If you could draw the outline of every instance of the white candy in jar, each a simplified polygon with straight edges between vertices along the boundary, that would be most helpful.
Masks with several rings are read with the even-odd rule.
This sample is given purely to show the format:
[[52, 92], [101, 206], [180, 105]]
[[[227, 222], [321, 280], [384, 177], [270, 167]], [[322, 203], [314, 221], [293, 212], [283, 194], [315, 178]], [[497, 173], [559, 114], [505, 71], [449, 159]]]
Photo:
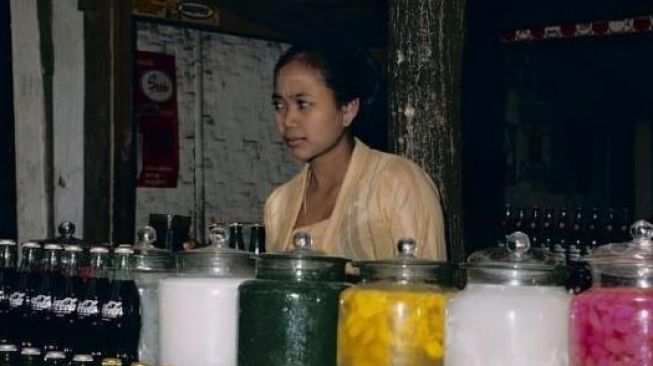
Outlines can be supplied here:
[[564, 366], [568, 364], [568, 315], [570, 296], [562, 287], [523, 287], [503, 285], [470, 284], [463, 292], [451, 299], [447, 307], [446, 318], [445, 366]]
[[247, 279], [235, 278], [180, 278], [163, 279], [159, 286], [160, 322], [160, 361], [162, 365], [197, 366], [215, 365], [228, 366], [237, 366], [238, 285]]

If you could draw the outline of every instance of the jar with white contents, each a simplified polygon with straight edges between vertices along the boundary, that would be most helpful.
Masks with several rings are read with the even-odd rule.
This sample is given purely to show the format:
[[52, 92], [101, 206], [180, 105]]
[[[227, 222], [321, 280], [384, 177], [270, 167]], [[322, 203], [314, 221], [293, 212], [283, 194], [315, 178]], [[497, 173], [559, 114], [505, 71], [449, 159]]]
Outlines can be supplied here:
[[465, 288], [448, 302], [446, 316], [446, 342], [445, 365], [452, 366], [566, 366], [568, 362], [568, 314], [571, 295], [565, 290], [556, 274], [557, 259], [551, 254], [537, 248], [531, 248], [528, 236], [520, 231], [509, 235], [506, 247], [489, 249], [473, 253], [465, 266], [468, 282]]
[[217, 225], [212, 227], [209, 233], [211, 244], [207, 247], [178, 253], [179, 274], [160, 281], [159, 288], [160, 364], [168, 366], [199, 366], [214, 365], [237, 366], [238, 306], [238, 287], [243, 281], [253, 278], [254, 272], [250, 257], [251, 253], [228, 248], [228, 234], [225, 226]]

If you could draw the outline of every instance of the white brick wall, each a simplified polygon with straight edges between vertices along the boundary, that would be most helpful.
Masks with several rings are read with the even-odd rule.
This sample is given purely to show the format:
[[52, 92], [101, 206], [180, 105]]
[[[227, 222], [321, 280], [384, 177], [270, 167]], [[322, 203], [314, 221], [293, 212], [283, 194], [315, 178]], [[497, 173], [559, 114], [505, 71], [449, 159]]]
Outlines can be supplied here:
[[[146, 23], [138, 23], [137, 49], [145, 51], [158, 52], [174, 55], [176, 59], [180, 133], [180, 171], [177, 188], [171, 189], [137, 188], [136, 226], [147, 223], [149, 213], [169, 213], [192, 216], [202, 209], [207, 223], [215, 220], [248, 222], [261, 221], [263, 205], [267, 196], [275, 186], [285, 181], [298, 171], [299, 166], [290, 156], [282, 144], [274, 127], [270, 96], [272, 92], [272, 70], [277, 59], [287, 46], [281, 43]], [[205, 201], [196, 203], [196, 191], [201, 183], [196, 181], [195, 169], [204, 169]], [[204, 165], [196, 161], [195, 153], [197, 143], [203, 143]], [[198, 96], [203, 100], [201, 122], [196, 119]], [[196, 123], [202, 123], [204, 139], [195, 138]], [[203, 70], [202, 83], [196, 83], [196, 70]], [[196, 89], [201, 84], [202, 90]]]

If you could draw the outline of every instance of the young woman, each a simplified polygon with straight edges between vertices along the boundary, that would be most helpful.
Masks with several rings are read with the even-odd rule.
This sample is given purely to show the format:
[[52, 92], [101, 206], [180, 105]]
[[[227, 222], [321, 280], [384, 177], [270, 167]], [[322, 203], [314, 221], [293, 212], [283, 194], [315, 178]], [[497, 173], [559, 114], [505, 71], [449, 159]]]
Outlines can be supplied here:
[[284, 251], [292, 248], [291, 238], [296, 231], [310, 232], [314, 248], [331, 254], [344, 256], [356, 260], [383, 259], [392, 258], [396, 253], [396, 243], [401, 238], [409, 237], [417, 240], [419, 257], [444, 260], [446, 256], [443, 219], [438, 192], [432, 180], [414, 163], [404, 158], [372, 149], [351, 134], [352, 125], [364, 117], [377, 89], [378, 77], [371, 61], [363, 51], [340, 40], [335, 42], [319, 38], [308, 43], [294, 45], [280, 58], [274, 70], [274, 85], [273, 100], [276, 127], [293, 157], [306, 163], [300, 173], [273, 191], [265, 205], [265, 220], [268, 251]]

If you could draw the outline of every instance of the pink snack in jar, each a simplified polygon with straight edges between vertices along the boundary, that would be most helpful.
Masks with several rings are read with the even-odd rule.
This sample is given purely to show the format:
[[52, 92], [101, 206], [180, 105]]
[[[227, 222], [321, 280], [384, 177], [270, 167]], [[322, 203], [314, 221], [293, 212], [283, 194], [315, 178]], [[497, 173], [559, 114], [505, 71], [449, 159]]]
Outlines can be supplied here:
[[580, 294], [572, 300], [570, 315], [570, 366], [653, 366], [653, 225], [645, 221], [639, 221], [631, 226], [632, 242], [616, 243], [600, 246], [587, 259], [592, 269], [593, 284], [590, 290]]

